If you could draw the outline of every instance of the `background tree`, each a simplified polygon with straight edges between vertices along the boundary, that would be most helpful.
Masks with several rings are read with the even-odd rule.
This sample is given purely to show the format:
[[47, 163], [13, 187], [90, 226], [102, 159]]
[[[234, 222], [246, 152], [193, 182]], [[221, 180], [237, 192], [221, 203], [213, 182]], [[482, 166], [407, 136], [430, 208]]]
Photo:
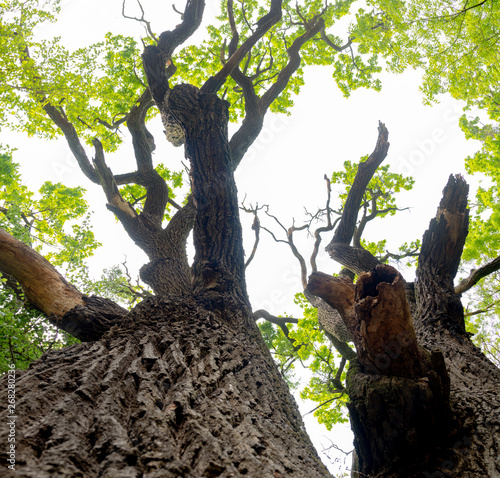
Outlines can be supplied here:
[[[300, 82], [300, 50], [305, 64], [334, 63], [337, 80], [345, 92], [358, 85], [378, 86], [371, 76], [377, 69], [374, 56], [364, 64], [353, 52], [351, 41], [340, 47], [325, 29], [347, 12], [346, 4], [329, 6], [312, 1], [294, 9], [287, 2], [271, 1], [267, 10], [251, 2], [225, 5], [226, 43], [214, 28], [204, 51], [212, 51], [203, 69], [212, 77], [201, 78], [188, 48], [178, 62], [173, 51], [199, 27], [204, 2], [189, 1], [180, 25], [156, 38], [144, 19], [150, 38], [142, 56], [149, 89], [145, 89], [133, 40], [111, 35], [101, 44], [71, 54], [54, 43], [35, 42], [30, 30], [47, 11], [12, 1], [3, 36], [7, 79], [4, 97], [25, 130], [50, 136], [61, 130], [87, 178], [103, 187], [109, 207], [150, 261], [141, 270], [141, 277], [156, 293], [129, 312], [108, 300], [86, 296], [68, 283], [48, 262], [7, 233], [2, 233], [0, 269], [20, 281], [27, 298], [46, 314], [52, 323], [87, 342], [48, 356], [19, 378], [19, 443], [17, 459], [24, 477], [36, 474], [132, 476], [142, 473], [161, 476], [284, 476], [327, 476], [305, 433], [294, 404], [265, 347], [247, 300], [234, 170], [261, 129], [265, 112], [271, 107], [286, 107], [288, 95]], [[395, 270], [382, 265], [366, 250], [351, 244], [366, 187], [388, 152], [388, 132], [382, 124], [374, 153], [360, 164], [328, 249], [334, 258], [361, 276], [356, 286], [348, 279], [314, 273], [306, 292], [320, 296], [339, 312], [360, 356], [352, 362], [347, 385], [361, 473], [385, 476], [420, 476], [424, 473], [460, 474], [465, 470], [478, 477], [496, 470], [490, 450], [498, 450], [494, 412], [498, 405], [498, 370], [473, 347], [464, 331], [463, 312], [452, 285], [467, 230], [466, 188], [461, 178], [450, 178], [438, 215], [422, 243], [414, 330], [404, 282]], [[154, 139], [145, 126], [154, 103], [159, 108], [169, 141], [183, 145], [190, 164], [191, 197], [181, 206], [172, 199], [160, 167], [153, 168]], [[113, 176], [104, 155], [120, 143], [116, 130], [123, 123], [132, 137], [137, 170]], [[243, 101], [244, 119], [236, 133], [228, 139], [229, 102]], [[187, 260], [185, 242], [192, 228], [196, 252], [192, 266]], [[457, 457], [456, 439], [466, 435], [472, 446]], [[91, 141], [96, 152], [91, 164], [79, 139]], [[394, 339], [395, 350], [380, 350], [386, 338]], [[466, 376], [459, 364], [468, 363], [475, 372]], [[131, 184], [143, 194], [118, 187]], [[175, 64], [182, 82], [175, 85]], [[367, 261], [376, 270], [365, 275]], [[364, 325], [373, 318], [375, 329]]]
[[[483, 182], [470, 209], [475, 213], [471, 218], [471, 225], [463, 260], [464, 281], [458, 291], [464, 294], [475, 280], [479, 281], [482, 272], [490, 274], [500, 266], [500, 261], [495, 260], [500, 254], [497, 241], [498, 185], [499, 103], [499, 30], [500, 10], [496, 1], [454, 2], [406, 2], [402, 3], [382, 1], [360, 9], [358, 13], [359, 22], [352, 30], [350, 39], [362, 51], [379, 54], [386, 59], [389, 70], [399, 73], [408, 67], [423, 69], [423, 78], [421, 88], [425, 100], [429, 103], [438, 102], [444, 92], [463, 102], [465, 112], [459, 122], [467, 137], [483, 142], [482, 150], [465, 160], [467, 172], [479, 176]], [[494, 308], [496, 300], [494, 293], [484, 293], [498, 289], [498, 283], [492, 275], [486, 287], [479, 287], [467, 295], [470, 313], [484, 311], [471, 317], [471, 328], [487, 330], [492, 340], [489, 346], [485, 344], [484, 335], [479, 335], [477, 344], [489, 349], [496, 350], [498, 339], [497, 327], [486, 314]]]

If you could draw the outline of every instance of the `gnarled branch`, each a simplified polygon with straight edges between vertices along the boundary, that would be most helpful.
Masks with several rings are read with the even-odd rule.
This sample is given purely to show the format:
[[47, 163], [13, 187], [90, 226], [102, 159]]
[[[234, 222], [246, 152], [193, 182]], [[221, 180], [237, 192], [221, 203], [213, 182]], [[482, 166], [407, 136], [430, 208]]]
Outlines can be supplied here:
[[[233, 165], [233, 169], [237, 168], [247, 150], [256, 138], [262, 129], [264, 116], [271, 103], [283, 92], [292, 76], [298, 69], [301, 61], [300, 50], [304, 44], [315, 36], [324, 24], [323, 18], [317, 18], [306, 32], [296, 38], [292, 44], [287, 50], [289, 60], [287, 64], [279, 73], [275, 82], [262, 97], [258, 101], [255, 107], [248, 111], [239, 130], [235, 132], [230, 141], [231, 158]], [[250, 79], [245, 80], [239, 75], [235, 79], [243, 88], [245, 95], [245, 82]], [[255, 101], [250, 90], [245, 97]], [[251, 87], [246, 86], [247, 90]]]
[[[271, 0], [271, 5], [268, 13], [258, 21], [257, 28], [247, 40], [238, 48], [233, 53], [223, 67], [215, 76], [210, 78], [202, 87], [200, 91], [207, 93], [217, 93], [231, 73], [237, 67], [252, 48], [281, 18], [282, 14], [282, 0]], [[233, 39], [235, 37], [233, 31]]]
[[374, 150], [367, 160], [359, 164], [357, 173], [348, 195], [344, 208], [341, 220], [330, 243], [327, 247], [327, 252], [333, 244], [350, 244], [355, 230], [359, 207], [367, 186], [376, 170], [386, 157], [389, 146], [388, 137], [388, 131], [383, 123], [379, 123], [379, 133], [376, 146]]

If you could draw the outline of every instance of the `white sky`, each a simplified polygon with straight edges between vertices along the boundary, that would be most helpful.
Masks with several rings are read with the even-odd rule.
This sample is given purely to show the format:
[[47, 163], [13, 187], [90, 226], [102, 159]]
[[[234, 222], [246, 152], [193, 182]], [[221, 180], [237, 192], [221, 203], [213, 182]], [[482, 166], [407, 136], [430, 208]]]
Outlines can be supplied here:
[[[449, 173], [464, 173], [463, 159], [476, 151], [479, 143], [465, 140], [458, 126], [461, 106], [448, 98], [433, 107], [423, 106], [419, 90], [419, 73], [410, 71], [400, 76], [383, 75], [383, 92], [358, 90], [348, 99], [343, 98], [331, 77], [331, 68], [325, 67], [306, 71], [306, 83], [289, 117], [268, 115], [263, 131], [243, 161], [236, 174], [241, 201], [247, 194], [247, 203], [269, 204], [272, 212], [289, 228], [294, 217], [297, 225], [302, 224], [304, 205], [310, 212], [324, 206], [326, 198], [324, 176], [341, 169], [345, 160], [357, 161], [360, 156], [371, 153], [376, 143], [378, 120], [387, 124], [391, 146], [385, 164], [389, 163], [394, 171], [413, 176], [416, 181], [413, 191], [399, 194], [398, 205], [412, 209], [370, 225], [364, 236], [370, 240], [388, 239], [394, 253], [402, 242], [421, 238], [436, 210]], [[84, 177], [63, 140], [47, 142], [4, 131], [0, 134], [0, 142], [18, 148], [14, 158], [20, 165], [25, 184], [36, 190], [45, 180], [60, 181], [69, 186], [81, 185], [88, 190], [88, 199], [95, 214], [93, 223], [96, 237], [104, 245], [90, 262], [97, 277], [103, 268], [122, 262], [125, 254], [131, 271], [136, 273], [146, 257], [132, 242], [106, 209], [104, 194]], [[260, 247], [247, 275], [248, 287], [254, 309], [264, 308], [275, 314], [299, 314], [293, 303], [293, 295], [300, 290], [298, 263], [284, 244], [276, 244], [262, 230]], [[62, 35], [64, 44], [70, 48], [99, 41], [107, 31], [127, 34], [142, 33], [137, 24], [121, 19], [121, 0], [65, 0], [63, 4], [62, 23], [40, 28], [41, 36]], [[352, 447], [352, 439], [347, 426], [339, 426], [329, 433], [309, 414], [306, 424], [319, 451], [331, 442], [348, 452]], [[182, 169], [183, 151], [172, 147], [161, 133], [163, 128], [158, 119], [152, 130], [155, 135], [157, 147], [155, 158], [174, 170]], [[179, 17], [168, 6], [160, 6], [153, 0], [144, 0], [147, 18], [153, 19], [153, 29], [158, 32], [171, 28], [179, 22]], [[134, 169], [130, 149], [123, 152], [107, 157], [108, 164], [115, 173]], [[245, 235], [245, 248], [249, 253], [253, 245], [253, 234], [250, 228], [252, 217], [244, 214], [242, 218]], [[320, 248], [319, 269], [331, 273], [339, 269]], [[305, 238], [296, 241], [307, 260], [313, 243]], [[310, 403], [300, 405], [303, 414], [316, 406]], [[217, 2], [208, 2], [208, 14], [213, 14]], [[342, 468], [338, 463], [331, 466], [332, 473]], [[334, 185], [332, 194], [333, 206], [337, 205]], [[325, 234], [324, 245], [329, 242], [331, 235]], [[410, 281], [413, 271], [404, 271]]]

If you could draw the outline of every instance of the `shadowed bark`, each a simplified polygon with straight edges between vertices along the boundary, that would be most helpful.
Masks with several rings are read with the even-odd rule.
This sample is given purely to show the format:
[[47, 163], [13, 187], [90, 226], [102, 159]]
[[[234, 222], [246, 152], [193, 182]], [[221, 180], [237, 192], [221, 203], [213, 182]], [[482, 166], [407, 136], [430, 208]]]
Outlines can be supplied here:
[[[317, 478], [330, 476], [317, 455], [307, 435], [294, 401], [279, 374], [252, 318], [241, 314], [241, 310], [208, 311], [195, 300], [161, 300], [154, 298], [144, 301], [131, 312], [126, 323], [98, 342], [73, 346], [45, 356], [28, 371], [18, 372], [16, 378], [17, 447], [15, 472], [4, 471], [3, 476], [47, 478], [56, 476], [69, 478], [102, 476], [111, 477], [228, 477], [232, 476]], [[233, 322], [246, 323], [246, 329], [235, 332], [223, 314], [234, 314]], [[7, 444], [6, 427], [0, 427], [0, 439]], [[2, 447], [0, 458], [6, 464], [6, 448]], [[0, 380], [0, 386], [5, 390], [7, 376]]]

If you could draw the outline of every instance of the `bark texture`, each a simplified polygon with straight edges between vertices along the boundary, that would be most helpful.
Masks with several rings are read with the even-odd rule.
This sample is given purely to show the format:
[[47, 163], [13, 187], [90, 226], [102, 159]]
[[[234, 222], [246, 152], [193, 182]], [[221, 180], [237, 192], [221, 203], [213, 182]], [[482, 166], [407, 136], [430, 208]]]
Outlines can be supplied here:
[[191, 161], [192, 192], [196, 208], [196, 217], [193, 231], [196, 254], [192, 268], [193, 274], [193, 285], [195, 293], [218, 293], [234, 295], [243, 302], [247, 301], [244, 273], [244, 258], [242, 246], [242, 236], [237, 198], [237, 192], [229, 150], [227, 125], [229, 103], [212, 94], [203, 93], [196, 87], [189, 85], [179, 85], [168, 91], [160, 108], [169, 112], [182, 127], [186, 137], [186, 155]]
[[468, 226], [467, 196], [468, 186], [461, 176], [450, 176], [435, 218], [431, 222], [428, 230], [424, 235], [417, 274], [416, 295], [419, 312], [414, 320], [418, 341], [428, 348], [439, 349], [444, 355], [451, 384], [451, 407], [456, 424], [450, 439], [451, 450], [447, 459], [442, 461], [430, 476], [500, 477], [500, 370], [474, 346], [464, 328], [463, 308], [453, 285]]
[[[52, 477], [193, 477], [323, 477], [330, 476], [319, 459], [306, 433], [295, 403], [279, 374], [252, 318], [234, 310], [208, 311], [195, 300], [164, 300], [153, 298], [143, 302], [128, 317], [128, 325], [112, 331], [101, 341], [73, 346], [45, 356], [28, 370], [17, 375], [17, 471], [2, 476], [47, 478]], [[228, 323], [242, 323], [246, 325], [236, 332]], [[6, 435], [0, 435], [2, 442], [7, 443]], [[7, 459], [2, 448], [2, 462]], [[6, 376], [0, 386], [6, 387]]]
[[461, 334], [465, 333], [464, 314], [460, 298], [455, 292], [454, 282], [468, 231], [468, 212], [467, 205], [468, 185], [461, 176], [451, 176], [443, 192], [443, 196], [435, 218], [431, 220], [429, 228], [424, 234], [417, 272], [416, 291], [419, 320], [425, 323], [439, 321], [447, 328]]

